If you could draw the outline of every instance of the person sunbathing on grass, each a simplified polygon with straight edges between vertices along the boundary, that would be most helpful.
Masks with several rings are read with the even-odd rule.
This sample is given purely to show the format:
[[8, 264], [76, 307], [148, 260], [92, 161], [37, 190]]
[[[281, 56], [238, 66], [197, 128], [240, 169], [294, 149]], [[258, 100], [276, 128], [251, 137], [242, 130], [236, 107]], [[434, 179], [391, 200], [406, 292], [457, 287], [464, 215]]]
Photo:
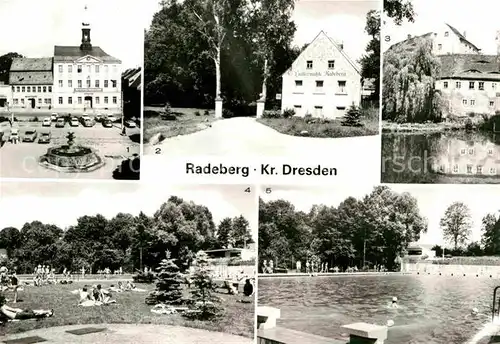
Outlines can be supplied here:
[[98, 284], [95, 290], [96, 294], [93, 295], [97, 295], [96, 300], [101, 302], [104, 304], [116, 303], [116, 300], [112, 300], [111, 297], [112, 296], [110, 292], [108, 290], [101, 288], [103, 287], [99, 284]]
[[50, 317], [54, 316], [54, 310], [25, 310], [18, 308], [13, 308], [6, 305], [6, 301], [4, 296], [0, 294], [0, 314], [4, 319], [11, 320], [17, 320], [36, 319]]

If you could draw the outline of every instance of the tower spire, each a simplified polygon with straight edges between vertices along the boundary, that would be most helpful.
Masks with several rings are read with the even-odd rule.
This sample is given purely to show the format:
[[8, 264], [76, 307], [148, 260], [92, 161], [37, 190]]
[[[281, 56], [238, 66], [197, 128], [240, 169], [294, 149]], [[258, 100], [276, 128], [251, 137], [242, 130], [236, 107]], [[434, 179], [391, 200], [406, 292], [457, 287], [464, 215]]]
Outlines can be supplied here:
[[80, 50], [92, 50], [92, 48], [90, 36], [90, 21], [89, 21], [87, 16], [88, 12], [87, 13], [88, 8], [85, 4], [84, 9], [82, 24], [82, 39], [81, 41]]

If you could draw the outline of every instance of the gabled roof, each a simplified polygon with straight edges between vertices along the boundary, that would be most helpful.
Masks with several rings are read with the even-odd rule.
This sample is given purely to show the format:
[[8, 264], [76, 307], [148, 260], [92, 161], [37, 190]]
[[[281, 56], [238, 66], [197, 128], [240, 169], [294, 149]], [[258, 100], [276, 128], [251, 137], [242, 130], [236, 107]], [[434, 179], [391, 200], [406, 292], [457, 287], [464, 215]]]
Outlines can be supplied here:
[[[309, 49], [314, 41], [315, 41], [322, 35], [326, 36], [328, 39], [333, 45], [349, 63], [355, 70], [358, 74], [361, 74], [361, 71], [359, 67], [345, 52], [340, 46], [337, 42], [336, 42], [330, 37], [322, 30], [318, 33], [318, 34], [306, 47], [299, 55], [296, 59], [296, 60]], [[289, 72], [292, 66], [291, 66], [282, 74], [284, 75]]]
[[134, 68], [126, 70], [122, 75], [123, 79], [127, 81], [128, 83], [128, 87], [133, 88], [140, 89], [141, 83], [141, 75], [142, 77], [141, 69], [139, 66], [138, 68]]
[[10, 69], [11, 73], [13, 71], [52, 71], [52, 58], [14, 58], [11, 65]]
[[53, 85], [53, 75], [51, 71], [11, 71], [9, 74], [9, 84], [12, 85]]
[[459, 39], [471, 45], [478, 51], [480, 51], [480, 49], [466, 38], [463, 34], [460, 33], [457, 29], [450, 25], [446, 23], [445, 23], [452, 31], [453, 32], [459, 37]]
[[407, 50], [408, 49], [415, 47], [419, 40], [422, 39], [430, 39], [433, 33], [432, 32], [428, 32], [428, 33], [418, 36], [413, 36], [402, 41], [396, 43], [390, 46], [388, 49], [389, 50], [396, 48], [402, 45], [408, 46]]
[[500, 80], [500, 62], [496, 55], [483, 55], [461, 54], [451, 54], [449, 55], [444, 55], [438, 56], [441, 63], [441, 71], [440, 78], [462, 78], [487, 79]]
[[93, 46], [91, 50], [81, 50], [79, 46], [54, 46], [54, 62], [70, 62], [82, 57], [89, 55], [94, 56], [100, 59], [106, 63], [115, 63], [119, 64], [122, 61], [104, 52], [99, 46]]

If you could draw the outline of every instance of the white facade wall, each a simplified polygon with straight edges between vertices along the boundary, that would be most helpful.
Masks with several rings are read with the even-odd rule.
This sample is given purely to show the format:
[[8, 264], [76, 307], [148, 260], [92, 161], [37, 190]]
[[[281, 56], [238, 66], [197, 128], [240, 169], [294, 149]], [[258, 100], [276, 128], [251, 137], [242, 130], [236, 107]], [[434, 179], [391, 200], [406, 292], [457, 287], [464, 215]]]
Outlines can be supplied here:
[[336, 118], [344, 116], [348, 108], [353, 104], [360, 105], [362, 87], [360, 74], [344, 54], [339, 46], [334, 43], [325, 33], [321, 32], [316, 38], [299, 56], [294, 62], [291, 67], [282, 77], [282, 111], [289, 109], [294, 109], [297, 116], [309, 115], [320, 118]]
[[55, 110], [73, 111], [80, 113], [121, 113], [121, 106], [122, 101], [121, 96], [121, 64], [117, 63], [105, 63], [96, 57], [86, 56], [75, 61], [69, 62], [54, 62], [54, 97], [53, 102]]
[[12, 85], [12, 96], [11, 109], [25, 109], [44, 110], [48, 110], [52, 107], [53, 101], [53, 84], [48, 84], [44, 85]]
[[11, 86], [7, 85], [0, 84], [0, 109], [5, 108], [12, 105], [12, 91]]
[[432, 37], [433, 41], [433, 52], [435, 55], [458, 54], [474, 54], [478, 53], [476, 49], [470, 44], [462, 40], [452, 31], [450, 27], [444, 24], [440, 27], [435, 32]]

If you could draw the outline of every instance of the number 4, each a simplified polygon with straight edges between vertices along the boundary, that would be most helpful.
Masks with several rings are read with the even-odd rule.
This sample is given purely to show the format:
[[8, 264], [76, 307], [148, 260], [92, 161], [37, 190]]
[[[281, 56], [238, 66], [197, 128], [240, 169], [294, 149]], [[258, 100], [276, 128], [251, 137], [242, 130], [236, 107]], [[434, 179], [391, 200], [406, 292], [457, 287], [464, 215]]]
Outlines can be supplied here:
[[248, 186], [245, 190], [245, 192], [250, 193], [251, 192], [251, 188], [249, 187]]

